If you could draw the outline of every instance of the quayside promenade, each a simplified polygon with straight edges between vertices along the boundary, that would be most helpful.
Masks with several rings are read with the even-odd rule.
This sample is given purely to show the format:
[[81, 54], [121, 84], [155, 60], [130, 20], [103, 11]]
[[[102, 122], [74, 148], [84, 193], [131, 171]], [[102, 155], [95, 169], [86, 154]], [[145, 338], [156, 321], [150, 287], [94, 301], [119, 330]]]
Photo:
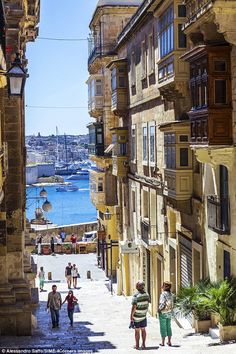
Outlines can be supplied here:
[[[0, 352], [4, 353], [7, 348], [28, 349], [28, 353], [60, 353], [92, 353], [125, 354], [138, 352], [133, 348], [134, 340], [134, 331], [128, 328], [130, 311], [131, 297], [118, 296], [109, 292], [108, 280], [105, 276], [103, 271], [96, 266], [96, 256], [92, 254], [75, 255], [33, 256], [39, 267], [43, 265], [47, 274], [51, 270], [53, 281], [46, 283], [44, 292], [39, 293], [40, 303], [36, 313], [38, 323], [32, 337], [1, 337]], [[186, 354], [227, 353], [235, 351], [236, 344], [221, 345], [218, 339], [213, 340], [207, 335], [194, 334], [192, 330], [180, 329], [173, 320], [172, 326], [173, 330], [173, 347], [160, 347], [159, 325], [157, 319], [149, 316], [147, 331], [147, 350], [142, 351], [149, 353], [173, 353]], [[70, 327], [65, 304], [60, 313], [60, 328], [52, 329], [49, 315], [46, 311], [46, 305], [47, 295], [53, 283], [57, 285], [63, 299], [68, 291], [64, 276], [64, 268], [69, 261], [78, 265], [81, 277], [78, 284], [78, 288], [74, 292], [79, 302], [79, 307], [74, 316], [75, 320], [73, 329]], [[87, 279], [87, 270], [91, 271], [92, 280]]]

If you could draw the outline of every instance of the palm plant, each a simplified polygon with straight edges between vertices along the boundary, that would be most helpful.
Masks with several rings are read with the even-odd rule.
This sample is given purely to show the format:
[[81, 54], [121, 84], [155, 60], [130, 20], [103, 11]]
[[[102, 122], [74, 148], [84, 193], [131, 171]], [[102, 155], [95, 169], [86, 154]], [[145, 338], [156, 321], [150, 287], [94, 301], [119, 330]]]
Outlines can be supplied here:
[[175, 308], [180, 311], [181, 311], [184, 316], [186, 316], [192, 313], [196, 319], [201, 320], [209, 320], [210, 318], [210, 313], [208, 309], [204, 306], [200, 300], [200, 299], [204, 294], [207, 289], [211, 286], [209, 279], [205, 279], [207, 280], [202, 280], [193, 286], [190, 285], [184, 288], [181, 288], [176, 297], [175, 302]]
[[201, 306], [212, 313], [218, 314], [220, 318], [220, 322], [223, 326], [232, 325], [236, 324], [236, 278], [228, 279], [215, 284], [212, 284], [200, 298], [199, 301]]

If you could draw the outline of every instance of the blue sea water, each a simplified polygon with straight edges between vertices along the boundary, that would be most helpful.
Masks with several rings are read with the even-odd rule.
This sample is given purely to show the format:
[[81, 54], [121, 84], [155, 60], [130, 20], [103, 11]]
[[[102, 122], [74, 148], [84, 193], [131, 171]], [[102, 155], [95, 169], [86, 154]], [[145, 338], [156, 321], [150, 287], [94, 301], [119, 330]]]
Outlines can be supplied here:
[[[48, 201], [50, 201], [52, 205], [52, 210], [47, 213], [44, 212], [45, 217], [55, 224], [60, 225], [76, 224], [79, 223], [96, 221], [97, 217], [96, 209], [93, 205], [90, 200], [89, 184], [89, 180], [81, 180], [73, 182], [73, 184], [78, 186], [80, 190], [73, 192], [56, 192], [56, 186], [44, 187], [48, 194]], [[27, 196], [26, 213], [26, 217], [30, 220], [35, 218], [35, 209], [39, 203], [40, 208], [44, 200], [42, 199], [36, 199], [39, 195], [41, 188], [35, 187], [29, 187], [26, 192]]]

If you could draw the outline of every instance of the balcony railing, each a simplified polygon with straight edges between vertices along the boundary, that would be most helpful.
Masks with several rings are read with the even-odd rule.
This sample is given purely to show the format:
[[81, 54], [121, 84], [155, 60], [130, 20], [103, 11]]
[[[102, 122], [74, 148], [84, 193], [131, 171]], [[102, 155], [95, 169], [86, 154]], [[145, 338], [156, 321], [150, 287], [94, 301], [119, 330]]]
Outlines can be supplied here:
[[226, 235], [230, 234], [229, 212], [229, 198], [221, 198], [219, 199], [216, 195], [211, 195], [207, 197], [207, 201], [208, 221], [208, 227], [212, 230], [222, 235], [226, 234]]
[[115, 47], [116, 43], [114, 42], [103, 45], [95, 45], [92, 49], [89, 55], [88, 61], [88, 65], [91, 65], [94, 60], [98, 57], [113, 55], [117, 52], [115, 52]]
[[187, 0], [185, 1], [186, 9], [186, 16], [188, 20], [189, 21], [191, 22], [195, 20], [206, 12], [212, 5], [213, 1], [211, 0]]
[[150, 227], [148, 222], [146, 221], [141, 221], [141, 237], [142, 241], [146, 243], [148, 246], [149, 244], [149, 231]]

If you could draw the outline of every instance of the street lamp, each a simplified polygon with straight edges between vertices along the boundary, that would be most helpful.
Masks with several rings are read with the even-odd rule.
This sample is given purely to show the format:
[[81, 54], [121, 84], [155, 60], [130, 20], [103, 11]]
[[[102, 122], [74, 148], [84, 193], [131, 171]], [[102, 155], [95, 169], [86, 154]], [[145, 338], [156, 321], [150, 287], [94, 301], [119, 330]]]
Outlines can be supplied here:
[[47, 194], [48, 195], [46, 190], [43, 188], [40, 192], [40, 197], [47, 198]]
[[24, 88], [26, 79], [29, 76], [24, 68], [23, 68], [19, 53], [16, 53], [16, 57], [10, 68], [5, 74], [7, 78], [8, 87], [8, 91], [10, 96], [16, 96], [21, 97], [23, 93]]
[[105, 220], [111, 220], [111, 214], [108, 208], [107, 208], [104, 214]]
[[45, 212], [49, 212], [52, 208], [52, 204], [46, 199], [47, 200], [43, 203], [42, 208]]
[[[37, 221], [43, 220], [43, 211], [47, 213], [52, 210], [52, 204], [48, 201], [47, 196], [47, 192], [44, 188], [40, 191], [39, 196], [37, 195], [34, 197], [26, 197], [28, 201], [28, 199], [32, 199], [36, 200], [37, 206], [35, 210], [36, 221], [39, 220]], [[42, 201], [43, 199], [44, 201], [41, 207], [40, 206], [40, 201]], [[46, 219], [46, 225], [47, 223], [47, 217]], [[37, 190], [36, 188], [36, 192], [37, 194]], [[36, 223], [35, 221], [34, 223]]]

